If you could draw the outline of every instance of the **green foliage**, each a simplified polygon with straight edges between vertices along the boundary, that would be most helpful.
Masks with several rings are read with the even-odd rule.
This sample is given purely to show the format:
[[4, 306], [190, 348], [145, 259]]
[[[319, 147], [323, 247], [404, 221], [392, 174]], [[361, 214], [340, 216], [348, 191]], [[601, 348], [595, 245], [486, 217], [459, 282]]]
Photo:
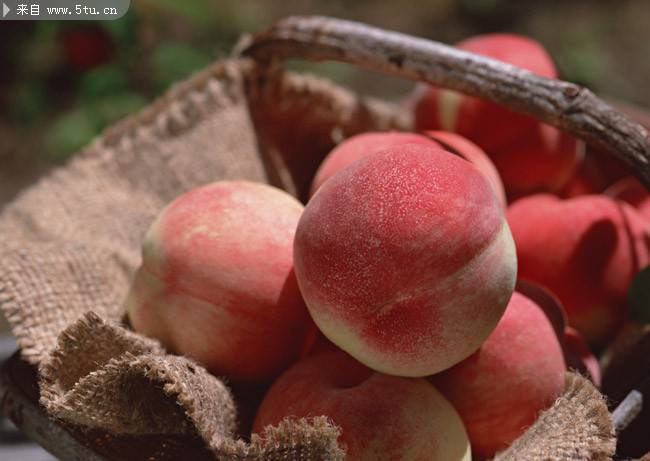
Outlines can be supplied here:
[[157, 47], [153, 53], [152, 58], [152, 64], [157, 85], [162, 89], [166, 88], [173, 83], [178, 81], [186, 77], [193, 72], [202, 68], [212, 62], [212, 58], [206, 53], [192, 47], [179, 43], [164, 43]]
[[62, 57], [60, 50], [57, 46], [56, 38], [61, 28], [59, 25], [52, 25], [55, 21], [37, 21], [34, 35], [24, 42], [21, 47], [19, 59], [21, 64], [21, 70], [27, 74], [26, 77], [30, 75], [43, 75], [53, 71], [60, 62]]
[[64, 160], [86, 145], [107, 126], [128, 115], [135, 113], [146, 104], [146, 99], [137, 93], [127, 92], [115, 94], [80, 105], [56, 118], [48, 130], [45, 139], [45, 143], [48, 155], [52, 160], [59, 161]]
[[185, 0], [181, 1], [175, 0], [155, 0], [155, 7], [161, 8], [174, 15], [182, 17], [190, 22], [197, 27], [207, 27], [212, 23], [213, 19], [220, 12], [213, 9], [213, 3], [203, 0]]
[[132, 46], [137, 40], [136, 34], [137, 18], [137, 13], [135, 9], [131, 8], [128, 13], [119, 19], [110, 21], [102, 21], [101, 24], [104, 29], [108, 32], [115, 41], [118, 46]]
[[10, 107], [12, 118], [23, 123], [30, 124], [38, 122], [44, 117], [47, 106], [47, 100], [44, 88], [40, 81], [28, 80], [17, 84], [12, 93], [12, 103]]
[[106, 126], [113, 123], [126, 116], [133, 114], [143, 107], [147, 102], [146, 98], [137, 93], [128, 91], [123, 92], [110, 95], [96, 101], [92, 104], [91, 108], [94, 118], [102, 129]]
[[604, 72], [603, 51], [600, 46], [594, 28], [587, 28], [583, 30], [579, 29], [568, 31], [562, 41], [565, 45], [560, 49], [558, 54], [554, 56], [563, 72], [563, 78], [575, 82], [588, 86], [592, 86], [601, 79]]
[[64, 160], [79, 149], [88, 143], [98, 133], [98, 126], [97, 121], [92, 111], [87, 107], [82, 106], [66, 113], [57, 118], [48, 131], [45, 141], [48, 155], [52, 160], [59, 161]]
[[105, 65], [87, 72], [83, 75], [80, 81], [79, 88], [79, 96], [84, 100], [94, 100], [100, 97], [108, 96], [117, 92], [122, 92], [128, 88], [128, 79], [123, 69], [116, 65]]
[[638, 273], [633, 280], [628, 293], [628, 304], [630, 320], [639, 323], [645, 324], [650, 323], [650, 266], [648, 266]]

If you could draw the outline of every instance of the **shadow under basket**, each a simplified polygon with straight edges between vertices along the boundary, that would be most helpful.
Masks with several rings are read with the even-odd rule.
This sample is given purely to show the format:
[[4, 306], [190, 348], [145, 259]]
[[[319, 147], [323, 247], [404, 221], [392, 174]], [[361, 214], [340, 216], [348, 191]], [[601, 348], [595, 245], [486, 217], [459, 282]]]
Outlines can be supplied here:
[[[218, 180], [237, 179], [273, 184], [304, 200], [315, 171], [322, 159], [342, 139], [365, 131], [413, 129], [411, 117], [402, 107], [358, 96], [319, 78], [291, 73], [244, 56], [219, 62], [176, 86], [149, 107], [109, 129], [66, 164], [20, 194], [0, 215], [0, 306], [10, 323], [21, 350], [3, 365], [0, 382], [2, 411], [22, 430], [54, 454], [64, 459], [150, 460], [154, 459], [343, 460], [344, 450], [336, 443], [339, 431], [326, 417], [285, 421], [261, 435], [249, 437], [239, 429], [246, 411], [246, 398], [237, 401], [228, 386], [189, 359], [168, 354], [155, 342], [130, 331], [123, 321], [122, 302], [128, 291], [131, 277], [140, 263], [140, 244], [149, 225], [165, 204], [189, 189]], [[512, 446], [495, 458], [501, 460], [611, 459], [616, 449], [616, 433], [604, 397], [590, 382], [576, 374], [567, 373], [565, 393]]]

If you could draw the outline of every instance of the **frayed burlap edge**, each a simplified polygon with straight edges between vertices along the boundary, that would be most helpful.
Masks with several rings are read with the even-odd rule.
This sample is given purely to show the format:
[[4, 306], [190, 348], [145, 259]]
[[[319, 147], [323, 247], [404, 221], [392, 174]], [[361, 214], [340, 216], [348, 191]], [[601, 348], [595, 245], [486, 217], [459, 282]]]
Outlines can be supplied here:
[[342, 461], [345, 457], [345, 450], [337, 444], [337, 440], [341, 430], [327, 417], [321, 416], [320, 417], [294, 419], [288, 418], [282, 421], [276, 426], [267, 426], [261, 436], [253, 434], [250, 444], [242, 441], [225, 440], [215, 443], [211, 443], [211, 447], [218, 459], [233, 460], [287, 461], [291, 460], [320, 461]]
[[102, 429], [117, 434], [170, 433], [189, 433], [196, 427], [203, 438], [210, 438], [217, 434], [223, 437], [232, 436], [236, 423], [236, 411], [230, 392], [222, 382], [189, 359], [165, 354], [159, 343], [131, 332], [116, 324], [105, 322], [93, 312], [88, 312], [59, 335], [57, 348], [40, 368], [41, 404], [55, 417], [76, 425]]
[[493, 461], [514, 461], [518, 460], [535, 461], [553, 461], [576, 460], [603, 461], [612, 459], [617, 445], [613, 423], [604, 398], [589, 380], [575, 373], [567, 373], [564, 394], [548, 409], [540, 414], [536, 422], [518, 439], [507, 449], [496, 456]]
[[187, 358], [166, 354], [157, 342], [133, 333], [116, 324], [104, 321], [93, 312], [88, 312], [60, 334], [56, 349], [40, 368], [41, 403], [51, 416], [74, 426], [108, 431], [115, 434], [141, 435], [148, 434], [198, 434], [217, 459], [275, 460], [288, 459], [321, 460], [343, 460], [343, 451], [337, 444], [339, 430], [325, 417], [284, 421], [276, 427], [268, 427], [261, 436], [254, 435], [250, 443], [235, 439], [236, 417], [235, 404], [229, 391], [223, 383], [200, 366]]

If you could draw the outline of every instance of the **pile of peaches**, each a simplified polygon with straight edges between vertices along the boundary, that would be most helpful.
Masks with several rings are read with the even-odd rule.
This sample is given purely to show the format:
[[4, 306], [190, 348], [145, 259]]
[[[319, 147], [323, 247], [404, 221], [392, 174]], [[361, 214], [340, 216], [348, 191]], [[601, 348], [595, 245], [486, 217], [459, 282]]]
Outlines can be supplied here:
[[[650, 262], [650, 195], [613, 158], [587, 150], [581, 142], [547, 125], [494, 104], [442, 89], [418, 86], [411, 101], [418, 132], [378, 132], [359, 134], [340, 143], [324, 160], [314, 178], [306, 206], [283, 191], [264, 184], [239, 181], [217, 182], [189, 191], [168, 205], [151, 225], [143, 246], [143, 264], [136, 274], [126, 305], [131, 326], [137, 331], [160, 340], [169, 351], [190, 357], [232, 384], [269, 385], [254, 420], [253, 433], [289, 417], [327, 416], [341, 428], [340, 442], [350, 460], [453, 460], [486, 459], [507, 447], [562, 393], [566, 369], [578, 370], [598, 384], [600, 375], [596, 356], [626, 322], [626, 297], [633, 278]], [[552, 60], [538, 43], [523, 37], [500, 34], [476, 37], [457, 44], [460, 48], [507, 62], [549, 78], [557, 77]]]

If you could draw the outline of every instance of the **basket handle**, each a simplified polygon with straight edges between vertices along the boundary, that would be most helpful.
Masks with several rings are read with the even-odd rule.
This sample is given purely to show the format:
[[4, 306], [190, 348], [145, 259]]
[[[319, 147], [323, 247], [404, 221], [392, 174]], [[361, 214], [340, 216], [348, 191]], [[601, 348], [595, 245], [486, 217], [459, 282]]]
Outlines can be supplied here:
[[650, 190], [650, 136], [644, 127], [630, 120], [585, 88], [569, 82], [541, 77], [520, 68], [436, 42], [374, 27], [361, 23], [320, 16], [292, 16], [277, 22], [268, 29], [255, 35], [240, 51], [241, 55], [253, 57], [258, 63], [274, 63], [282, 59], [299, 58], [315, 61], [332, 60], [355, 64], [368, 69], [396, 75], [450, 89], [497, 103], [517, 112], [524, 113], [567, 132], [607, 151], [630, 166], [640, 181]]

